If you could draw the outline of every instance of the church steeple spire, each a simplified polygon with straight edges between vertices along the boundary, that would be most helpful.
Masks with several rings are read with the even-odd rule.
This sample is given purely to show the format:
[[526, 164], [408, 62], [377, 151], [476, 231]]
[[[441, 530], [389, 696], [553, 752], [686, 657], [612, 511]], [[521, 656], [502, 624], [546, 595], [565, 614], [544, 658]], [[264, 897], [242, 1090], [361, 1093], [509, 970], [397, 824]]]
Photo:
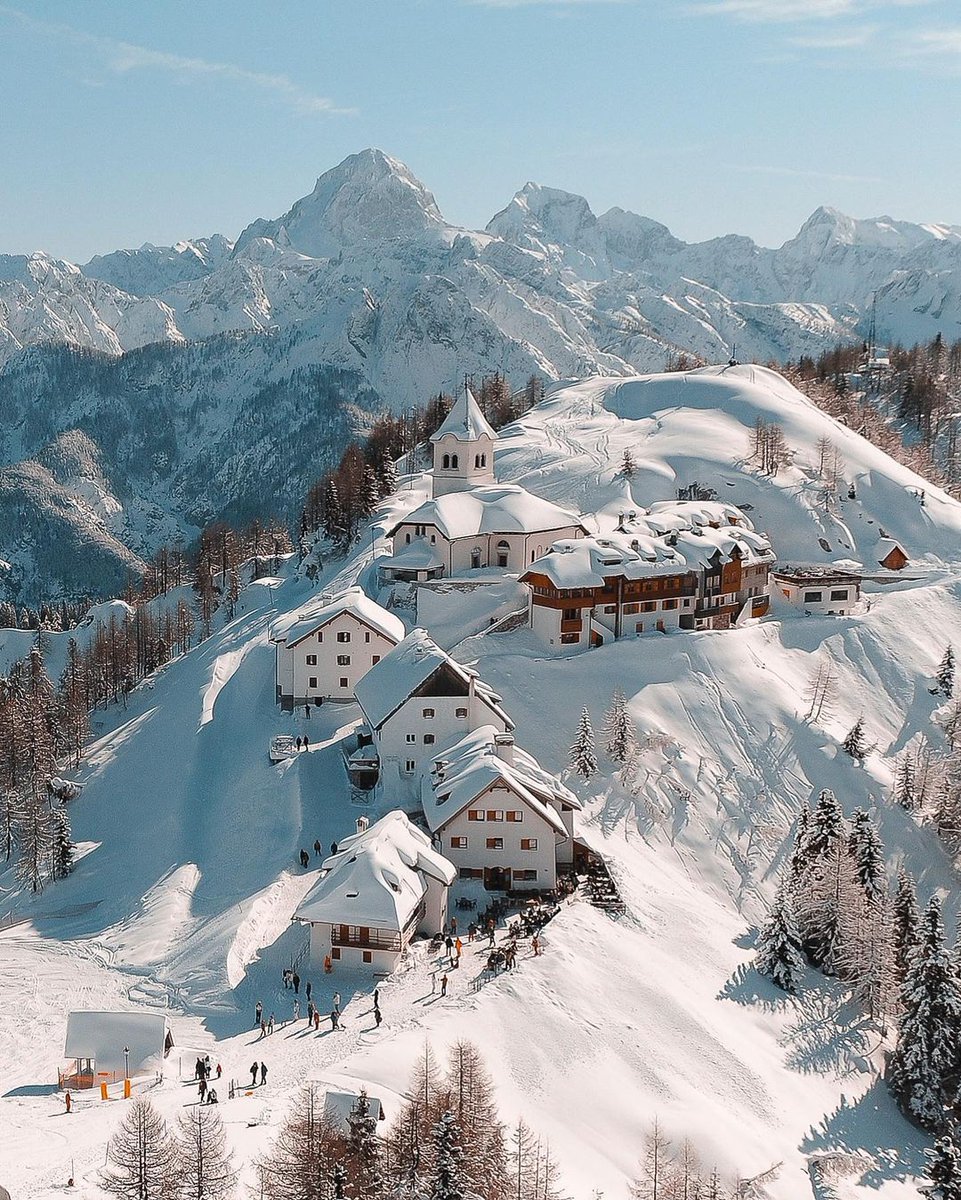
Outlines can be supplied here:
[[437, 496], [456, 491], [465, 491], [474, 486], [496, 482], [493, 467], [493, 452], [497, 435], [483, 414], [465, 378], [464, 388], [439, 429], [432, 435], [433, 451], [433, 496]]

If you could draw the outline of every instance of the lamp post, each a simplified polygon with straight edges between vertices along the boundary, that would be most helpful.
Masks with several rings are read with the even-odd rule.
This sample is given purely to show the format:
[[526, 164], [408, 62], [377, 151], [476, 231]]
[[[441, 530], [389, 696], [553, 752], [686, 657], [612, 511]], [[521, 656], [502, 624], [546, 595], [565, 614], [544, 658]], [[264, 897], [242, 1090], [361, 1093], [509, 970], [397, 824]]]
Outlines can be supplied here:
[[123, 1051], [125, 1063], [124, 1066], [124, 1076], [125, 1080], [129, 1079], [129, 1047], [125, 1045]]

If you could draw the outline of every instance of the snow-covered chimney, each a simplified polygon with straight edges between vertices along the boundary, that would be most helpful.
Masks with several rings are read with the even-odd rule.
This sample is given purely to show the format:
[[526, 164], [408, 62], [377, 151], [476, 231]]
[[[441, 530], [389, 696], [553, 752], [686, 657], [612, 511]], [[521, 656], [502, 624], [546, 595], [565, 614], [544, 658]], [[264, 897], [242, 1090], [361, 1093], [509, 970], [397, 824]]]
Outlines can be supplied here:
[[370, 823], [369, 819], [365, 814], [356, 818], [356, 828], [357, 834], [361, 834], [367, 831]]
[[510, 765], [514, 765], [514, 755], [515, 743], [513, 734], [509, 733], [499, 733], [495, 735], [494, 744], [494, 752], [498, 758]]

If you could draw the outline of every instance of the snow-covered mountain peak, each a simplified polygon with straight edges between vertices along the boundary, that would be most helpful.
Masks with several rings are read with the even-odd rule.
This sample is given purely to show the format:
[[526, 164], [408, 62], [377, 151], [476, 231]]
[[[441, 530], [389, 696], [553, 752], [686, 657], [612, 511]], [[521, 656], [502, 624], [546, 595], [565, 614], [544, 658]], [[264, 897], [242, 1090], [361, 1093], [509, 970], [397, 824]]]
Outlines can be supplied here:
[[610, 269], [604, 237], [595, 215], [584, 197], [559, 189], [548, 187], [529, 181], [515, 195], [507, 206], [493, 217], [487, 227], [487, 231], [513, 243], [540, 253], [581, 273], [588, 279], [603, 279], [609, 277]]
[[285, 241], [294, 249], [313, 258], [334, 258], [345, 249], [364, 243], [446, 234], [448, 228], [432, 194], [403, 163], [375, 149], [367, 149], [346, 159], [319, 178], [312, 192], [295, 203], [287, 213], [275, 220], [258, 219], [243, 231], [233, 253], [241, 254], [252, 239], [259, 237]]

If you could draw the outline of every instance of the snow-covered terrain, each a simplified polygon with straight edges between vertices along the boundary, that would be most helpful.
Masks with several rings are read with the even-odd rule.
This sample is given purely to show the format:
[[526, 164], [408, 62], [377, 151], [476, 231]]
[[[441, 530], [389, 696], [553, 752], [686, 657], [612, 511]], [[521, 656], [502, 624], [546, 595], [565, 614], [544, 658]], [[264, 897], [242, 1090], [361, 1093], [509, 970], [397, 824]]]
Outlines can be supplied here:
[[[291, 572], [273, 588], [249, 587], [234, 621], [133, 693], [128, 709], [96, 714], [96, 739], [79, 774], [85, 789], [70, 811], [83, 854], [73, 874], [35, 900], [14, 892], [11, 872], [0, 876], [0, 917], [19, 922], [0, 934], [0, 1030], [0, 1181], [20, 1200], [48, 1200], [74, 1169], [79, 1197], [94, 1198], [106, 1140], [122, 1116], [123, 1103], [82, 1096], [69, 1117], [53, 1087], [69, 1009], [168, 1005], [177, 1046], [152, 1097], [170, 1118], [195, 1096], [176, 1076], [202, 1050], [242, 1082], [254, 1057], [269, 1063], [269, 1085], [221, 1106], [230, 1142], [246, 1164], [266, 1145], [299, 1084], [310, 1079], [349, 1089], [363, 1082], [391, 1108], [427, 1035], [440, 1048], [459, 1036], [477, 1041], [493, 1070], [505, 1117], [522, 1114], [553, 1143], [569, 1194], [623, 1196], [654, 1116], [677, 1140], [686, 1135], [728, 1175], [755, 1176], [776, 1167], [762, 1194], [777, 1200], [915, 1196], [925, 1138], [900, 1118], [878, 1077], [881, 1035], [846, 1004], [842, 990], [812, 975], [800, 998], [788, 999], [751, 971], [751, 930], [768, 898], [797, 807], [822, 787], [833, 787], [846, 809], [875, 808], [892, 865], [904, 861], [919, 875], [921, 896], [942, 888], [956, 909], [956, 874], [934, 837], [886, 798], [894, 757], [918, 731], [936, 736], [930, 682], [945, 644], [961, 630], [961, 506], [816, 409], [772, 371], [741, 366], [666, 376], [597, 378], [554, 390], [545, 403], [501, 434], [497, 476], [584, 513], [651, 503], [695, 482], [744, 507], [786, 560], [856, 559], [884, 580], [871, 555], [881, 530], [904, 545], [911, 567], [894, 580], [866, 582], [863, 609], [847, 618], [808, 617], [776, 604], [771, 618], [727, 631], [650, 635], [570, 657], [546, 658], [527, 630], [469, 636], [454, 651], [501, 694], [521, 744], [550, 769], [562, 770], [582, 704], [599, 724], [616, 684], [625, 690], [643, 743], [641, 788], [628, 794], [606, 770], [587, 786], [567, 778], [586, 805], [579, 832], [610, 861], [629, 911], [618, 921], [575, 898], [546, 929], [545, 954], [474, 990], [483, 957], [471, 944], [444, 1000], [433, 994], [425, 946], [380, 990], [384, 1025], [374, 1028], [368, 984], [339, 975], [312, 981], [322, 1009], [336, 986], [346, 999], [346, 1032], [314, 1034], [287, 1026], [260, 1043], [251, 1029], [256, 1000], [280, 1019], [291, 1011], [280, 975], [305, 938], [288, 920], [317, 874], [294, 865], [299, 848], [340, 839], [355, 823], [338, 742], [359, 717], [355, 707], [327, 705], [306, 722], [276, 708], [269, 624], [319, 592], [358, 580], [371, 591], [371, 554], [384, 552], [383, 530], [424, 496], [417, 480], [404, 481], [350, 560], [333, 564], [313, 585]], [[782, 426], [792, 461], [774, 477], [761, 475], [749, 456], [756, 418]], [[807, 686], [824, 660], [832, 661], [840, 684], [835, 708], [817, 723], [805, 719]], [[821, 438], [838, 447], [844, 498], [826, 503], [817, 473]], [[267, 741], [280, 731], [310, 733], [311, 751], [278, 767], [267, 761]], [[875, 749], [861, 769], [839, 750], [839, 740], [861, 714]], [[506, 603], [501, 588], [458, 596], [457, 620], [466, 633], [484, 627], [469, 606]], [[627, 447], [639, 466], [629, 483], [618, 474]]]

